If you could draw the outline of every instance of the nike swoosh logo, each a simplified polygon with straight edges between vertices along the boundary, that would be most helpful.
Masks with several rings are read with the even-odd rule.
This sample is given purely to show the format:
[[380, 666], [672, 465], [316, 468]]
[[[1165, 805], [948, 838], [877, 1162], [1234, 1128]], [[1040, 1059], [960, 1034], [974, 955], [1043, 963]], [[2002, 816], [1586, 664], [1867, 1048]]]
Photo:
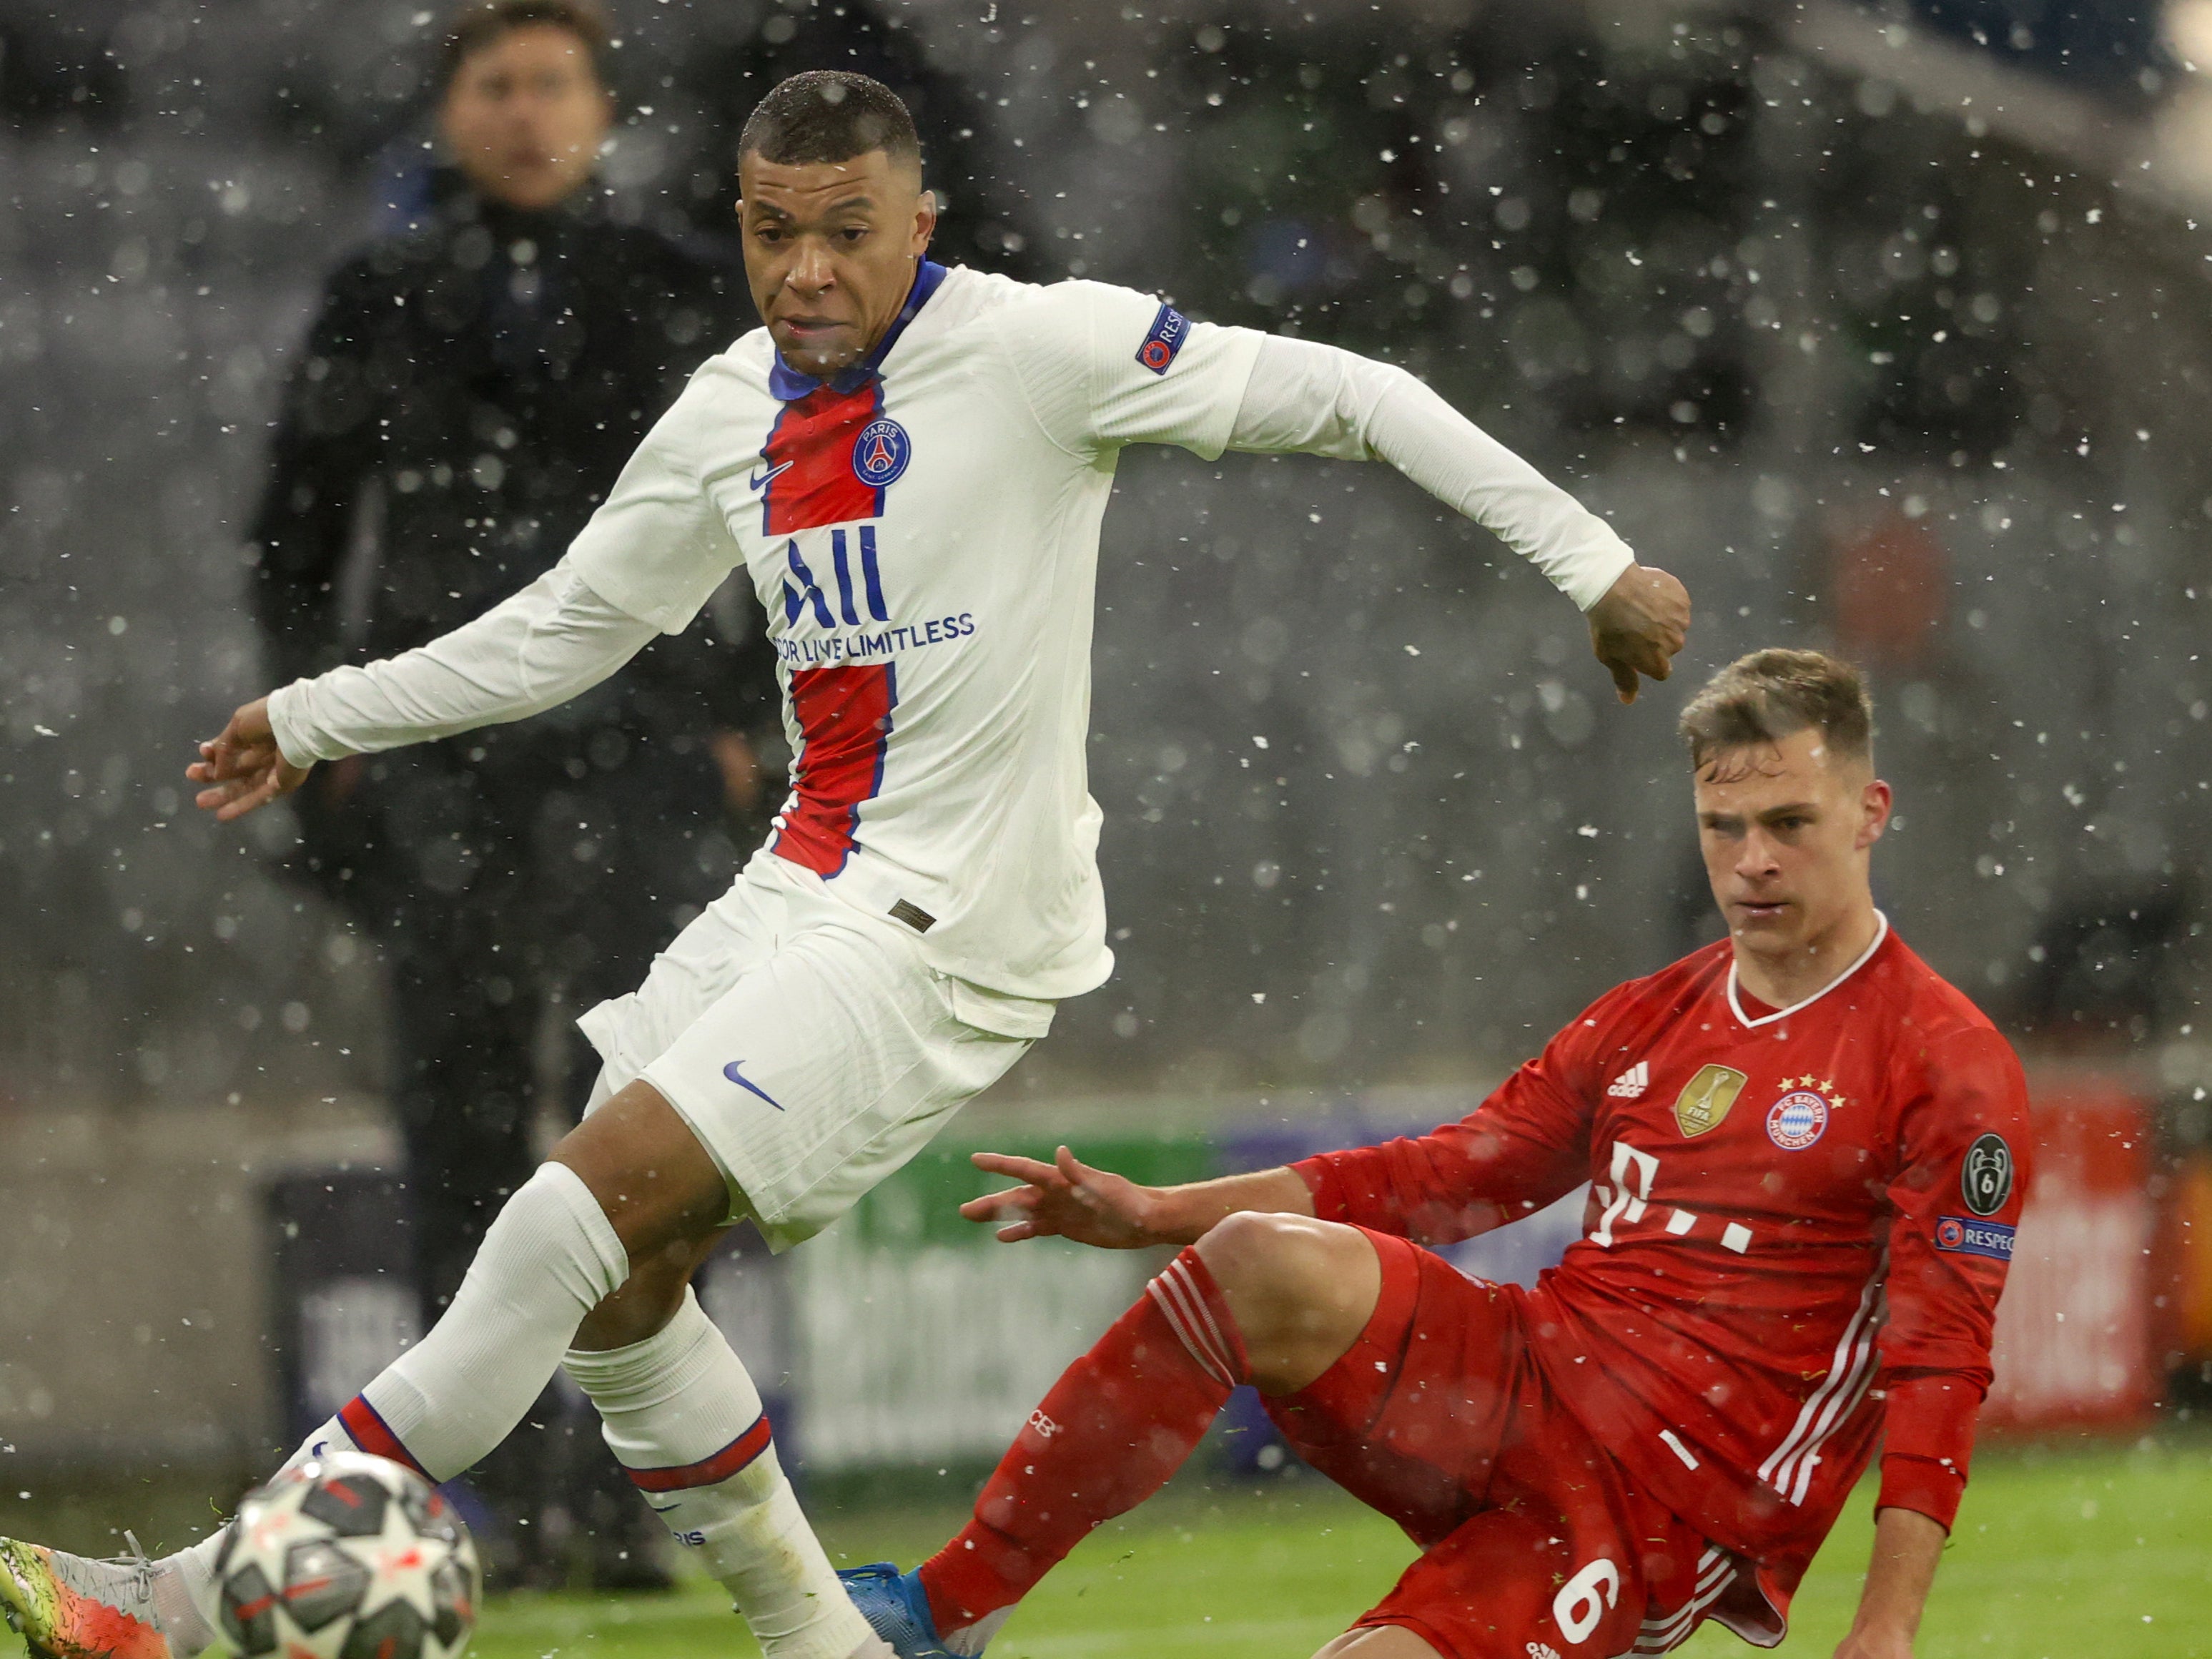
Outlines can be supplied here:
[[786, 1110], [782, 1105], [756, 1084], [744, 1076], [740, 1069], [743, 1060], [729, 1062], [724, 1068], [724, 1074], [727, 1079], [752, 1093], [779, 1111]]
[[666, 1513], [681, 1507], [680, 1502], [665, 1504], [654, 1503], [648, 1498], [646, 1501], [649, 1508], [659, 1513]]
[[749, 477], [749, 489], [757, 493], [765, 489], [768, 483], [782, 472], [793, 465], [793, 462], [788, 460], [770, 468], [765, 473], [757, 473]]

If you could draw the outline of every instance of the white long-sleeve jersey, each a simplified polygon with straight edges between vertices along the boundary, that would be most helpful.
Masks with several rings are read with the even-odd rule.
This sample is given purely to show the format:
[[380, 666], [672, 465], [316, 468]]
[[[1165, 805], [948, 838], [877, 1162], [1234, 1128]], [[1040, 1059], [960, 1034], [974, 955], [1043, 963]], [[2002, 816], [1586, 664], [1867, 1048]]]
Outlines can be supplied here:
[[1403, 371], [1325, 346], [1190, 321], [1152, 296], [1087, 282], [1040, 287], [924, 261], [902, 315], [867, 363], [825, 382], [795, 374], [758, 330], [702, 365], [555, 570], [477, 621], [415, 652], [288, 685], [270, 703], [279, 747], [295, 763], [392, 747], [541, 712], [612, 673], [659, 631], [681, 632], [732, 568], [742, 567], [764, 607], [783, 682], [793, 778], [769, 846], [865, 907], [922, 927], [928, 960], [941, 971], [1008, 994], [1051, 1000], [1094, 988], [1112, 969], [1095, 854], [1102, 813], [1088, 793], [1085, 757], [1098, 534], [1121, 448], [1134, 442], [1177, 443], [1210, 459], [1228, 448], [1384, 459], [1522, 553], [1586, 611], [1633, 562], [1613, 531]]

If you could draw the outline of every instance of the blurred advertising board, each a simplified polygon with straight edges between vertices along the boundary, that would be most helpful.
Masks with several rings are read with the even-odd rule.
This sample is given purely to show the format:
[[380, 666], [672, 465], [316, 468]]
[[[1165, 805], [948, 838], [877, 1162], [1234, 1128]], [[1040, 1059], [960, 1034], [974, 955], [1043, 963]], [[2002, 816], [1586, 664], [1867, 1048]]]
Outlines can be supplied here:
[[1998, 1316], [1993, 1353], [1995, 1379], [1982, 1415], [1984, 1425], [2022, 1429], [2131, 1423], [2147, 1415], [2159, 1399], [2164, 1377], [2152, 1341], [2158, 1295], [2154, 1248], [2160, 1220], [2152, 1184], [2154, 1116], [2147, 1101], [2124, 1081], [2068, 1075], [2045, 1080], [2031, 1075], [2031, 1097], [2036, 1139], [2032, 1185]]

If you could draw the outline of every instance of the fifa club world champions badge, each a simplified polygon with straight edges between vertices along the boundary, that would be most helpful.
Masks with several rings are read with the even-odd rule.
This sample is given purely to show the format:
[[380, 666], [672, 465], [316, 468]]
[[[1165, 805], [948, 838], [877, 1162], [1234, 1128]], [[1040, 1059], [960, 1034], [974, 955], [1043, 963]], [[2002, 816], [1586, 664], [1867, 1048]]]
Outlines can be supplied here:
[[1709, 1064], [1702, 1067], [1683, 1088], [1672, 1109], [1680, 1132], [1686, 1137], [1694, 1137], [1716, 1127], [1723, 1120], [1748, 1079], [1745, 1073], [1718, 1064]]

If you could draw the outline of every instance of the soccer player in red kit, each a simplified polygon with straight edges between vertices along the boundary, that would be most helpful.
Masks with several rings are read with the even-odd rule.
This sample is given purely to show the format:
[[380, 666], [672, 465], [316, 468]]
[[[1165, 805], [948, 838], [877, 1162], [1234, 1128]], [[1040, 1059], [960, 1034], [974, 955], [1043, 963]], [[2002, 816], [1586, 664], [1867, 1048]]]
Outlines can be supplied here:
[[[1762, 1647], [1782, 1640], [1790, 1595], [1877, 1445], [1884, 1446], [1874, 1560], [1841, 1659], [1905, 1659], [1965, 1483], [1996, 1305], [2026, 1188], [2027, 1100], [2018, 1061], [1984, 1015], [1909, 950], [1872, 903], [1869, 859], [1890, 817], [1891, 791], [1872, 774], [1870, 704], [1855, 670], [1818, 653], [1768, 649], [1723, 669], [1685, 710], [1700, 842], [1729, 939], [1599, 998], [1465, 1120], [1421, 1136], [1194, 1186], [1147, 1189], [1060, 1153], [1056, 1164], [983, 1154], [977, 1163], [1025, 1183], [966, 1206], [1010, 1241], [1055, 1233], [1101, 1247], [1188, 1246], [1046, 1397], [981, 1495], [970, 1525], [914, 1573], [879, 1565], [845, 1575], [865, 1613], [905, 1659], [978, 1653], [1024, 1593], [1094, 1527], [1153, 1492], [1188, 1455], [1236, 1383], [1256, 1383], [1273, 1420], [1304, 1458], [1402, 1526], [1424, 1551], [1390, 1592], [1319, 1659], [1566, 1659], [1667, 1652], [1710, 1617]], [[1532, 1290], [1467, 1279], [1422, 1247], [1469, 1237], [1537, 1210], [1589, 1181], [1585, 1233]]]

